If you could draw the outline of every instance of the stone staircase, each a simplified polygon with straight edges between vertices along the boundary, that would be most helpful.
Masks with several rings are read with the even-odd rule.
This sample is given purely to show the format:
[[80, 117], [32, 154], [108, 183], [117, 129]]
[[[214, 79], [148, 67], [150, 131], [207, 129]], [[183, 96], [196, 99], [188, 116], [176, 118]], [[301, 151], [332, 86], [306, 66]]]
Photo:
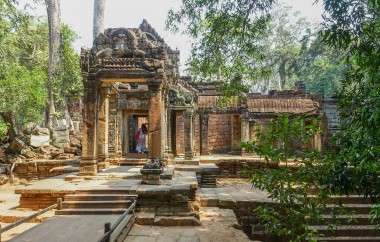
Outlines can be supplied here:
[[128, 194], [128, 191], [115, 189], [114, 190], [102, 189], [97, 189], [93, 190], [77, 190], [75, 194], [71, 194], [64, 196], [64, 200], [62, 203], [62, 210], [56, 210], [56, 215], [69, 215], [110, 214], [120, 214], [124, 213], [133, 202], [137, 199], [137, 195]]
[[[312, 229], [316, 229], [320, 233], [325, 235], [318, 240], [320, 241], [351, 242], [353, 241], [380, 242], [380, 230], [376, 228], [376, 226], [371, 224], [369, 220], [369, 214], [372, 209], [372, 205], [369, 198], [364, 198], [360, 196], [340, 197], [332, 197], [331, 203], [328, 207], [325, 215], [324, 216], [325, 221], [332, 221], [338, 224], [336, 230], [329, 230], [326, 225], [316, 224], [310, 227]], [[352, 215], [337, 215], [334, 221], [332, 216], [330, 214], [333, 209], [337, 209], [336, 204], [340, 203], [344, 204], [347, 212], [351, 212]]]

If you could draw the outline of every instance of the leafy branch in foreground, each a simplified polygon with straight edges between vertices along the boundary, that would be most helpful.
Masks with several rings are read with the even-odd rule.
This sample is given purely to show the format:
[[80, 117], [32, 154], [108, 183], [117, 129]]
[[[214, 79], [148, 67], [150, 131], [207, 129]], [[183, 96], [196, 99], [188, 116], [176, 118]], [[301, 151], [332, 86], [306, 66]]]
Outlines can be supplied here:
[[[245, 171], [254, 187], [259, 189], [268, 193], [268, 197], [272, 199], [275, 203], [258, 206], [254, 211], [265, 225], [269, 233], [287, 237], [292, 241], [301, 241], [305, 239], [313, 240], [320, 236], [317, 231], [308, 227], [314, 222], [323, 220], [322, 212], [326, 210], [326, 204], [329, 198], [329, 193], [325, 186], [320, 183], [320, 178], [324, 173], [324, 167], [321, 161], [321, 153], [306, 146], [312, 141], [315, 133], [320, 132], [318, 118], [311, 116], [303, 116], [292, 117], [289, 115], [278, 115], [277, 119], [272, 119], [265, 128], [258, 127], [256, 130], [257, 141], [245, 143], [241, 143], [241, 147], [260, 156], [264, 157], [266, 162], [273, 164], [259, 169], [250, 169]], [[314, 196], [310, 195], [312, 191]]]

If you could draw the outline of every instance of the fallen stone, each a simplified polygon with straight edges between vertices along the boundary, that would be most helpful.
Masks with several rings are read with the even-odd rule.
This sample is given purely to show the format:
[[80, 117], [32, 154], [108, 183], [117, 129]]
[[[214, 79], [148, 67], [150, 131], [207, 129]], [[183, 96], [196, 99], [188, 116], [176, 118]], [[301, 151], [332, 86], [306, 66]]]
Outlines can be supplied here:
[[0, 166], [0, 174], [7, 174], [8, 170], [6, 166]]
[[50, 137], [50, 130], [47, 128], [42, 128], [37, 126], [32, 132], [33, 135], [38, 135], [36, 136], [43, 135], [49, 135]]
[[201, 222], [194, 217], [180, 217], [173, 216], [169, 217], [156, 217], [154, 220], [154, 225], [159, 226], [200, 226], [202, 225]]
[[3, 185], [7, 183], [9, 179], [9, 177], [8, 176], [4, 174], [0, 174], [0, 185]]
[[65, 152], [64, 151], [63, 149], [54, 149], [56, 150], [52, 150], [50, 154], [53, 158], [57, 157]]
[[32, 134], [33, 130], [35, 130], [35, 129], [37, 125], [37, 124], [31, 122], [27, 124], [26, 125], [24, 129], [23, 132], [24, 133], [29, 135]]
[[71, 138], [70, 141], [70, 146], [73, 147], [81, 147], [81, 143], [79, 139], [78, 141], [78, 139], [74, 137], [75, 138]]
[[75, 154], [77, 149], [76, 147], [65, 147], [64, 149], [64, 153], [73, 154]]
[[35, 158], [37, 155], [34, 151], [30, 150], [26, 152], [22, 155], [26, 158], [30, 158], [28, 159], [32, 158]]
[[21, 140], [16, 137], [10, 144], [6, 150], [6, 153], [20, 153], [23, 148], [25, 145], [25, 143]]
[[38, 148], [36, 147], [48, 146], [49, 144], [50, 139], [50, 135], [34, 135], [32, 134], [30, 138], [30, 146]]

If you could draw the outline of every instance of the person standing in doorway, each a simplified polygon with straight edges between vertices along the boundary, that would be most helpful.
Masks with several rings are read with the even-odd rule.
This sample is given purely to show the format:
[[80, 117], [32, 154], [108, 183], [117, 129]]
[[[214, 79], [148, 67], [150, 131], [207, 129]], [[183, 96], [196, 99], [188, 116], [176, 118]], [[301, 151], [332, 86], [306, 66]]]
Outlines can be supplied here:
[[146, 125], [143, 123], [141, 126], [141, 128], [139, 128], [136, 134], [136, 140], [137, 144], [136, 149], [137, 153], [142, 153], [147, 152], [146, 143], [146, 136], [148, 131]]

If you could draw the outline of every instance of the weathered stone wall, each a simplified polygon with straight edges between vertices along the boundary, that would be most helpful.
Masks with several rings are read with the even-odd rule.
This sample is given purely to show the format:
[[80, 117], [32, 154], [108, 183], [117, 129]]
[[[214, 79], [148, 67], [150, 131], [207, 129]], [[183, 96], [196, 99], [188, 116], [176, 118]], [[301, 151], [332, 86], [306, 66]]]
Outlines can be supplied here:
[[64, 169], [58, 169], [51, 171], [53, 168], [66, 166], [72, 164], [72, 160], [55, 160], [53, 161], [38, 161], [22, 163], [17, 163], [15, 166], [14, 172], [20, 179], [24, 179], [28, 181], [35, 181], [48, 178], [51, 177], [60, 175], [65, 173]]
[[[75, 191], [57, 192], [52, 193], [50, 192], [45, 194], [41, 193], [40, 194], [38, 190], [34, 193], [32, 192], [26, 193], [22, 193], [20, 198], [19, 207], [17, 208], [27, 208], [35, 210], [38, 210], [46, 208], [52, 205], [57, 203], [57, 198], [62, 198], [62, 200], [65, 195], [75, 193]], [[17, 189], [16, 192], [17, 194]]]
[[232, 117], [231, 115], [232, 123], [232, 147], [231, 145], [232, 150], [238, 150], [238, 144], [240, 143], [241, 139], [241, 119], [240, 115], [233, 115]]
[[339, 113], [337, 109], [337, 99], [324, 99], [323, 102], [323, 107], [326, 117], [327, 117], [328, 125], [329, 130], [333, 131], [338, 129], [339, 117]]
[[214, 153], [218, 153], [229, 152], [231, 149], [231, 119], [230, 115], [210, 115], [209, 117], [208, 130], [208, 147], [210, 152]]
[[176, 115], [176, 137], [176, 148], [177, 154], [183, 155], [185, 152], [184, 133], [184, 122], [183, 113], [178, 113], [178, 112], [174, 115]]

